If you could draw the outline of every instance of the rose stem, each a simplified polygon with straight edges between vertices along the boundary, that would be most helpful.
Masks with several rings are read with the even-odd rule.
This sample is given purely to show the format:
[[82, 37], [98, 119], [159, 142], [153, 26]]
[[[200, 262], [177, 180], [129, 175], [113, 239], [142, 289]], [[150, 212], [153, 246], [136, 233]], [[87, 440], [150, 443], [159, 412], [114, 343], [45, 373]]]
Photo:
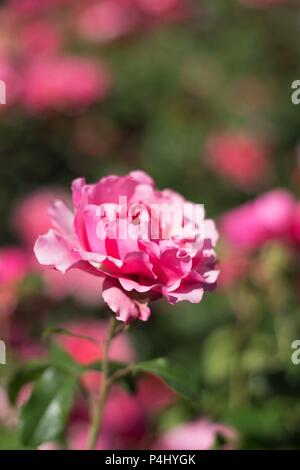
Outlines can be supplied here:
[[98, 406], [96, 406], [93, 415], [88, 444], [88, 449], [91, 450], [94, 448], [97, 442], [99, 434], [100, 434], [102, 425], [103, 417], [106, 401], [108, 397], [110, 385], [109, 378], [109, 359], [108, 355], [111, 342], [114, 336], [115, 330], [118, 324], [118, 322], [113, 315], [110, 320], [107, 336], [105, 340], [104, 345], [102, 361], [102, 378]]

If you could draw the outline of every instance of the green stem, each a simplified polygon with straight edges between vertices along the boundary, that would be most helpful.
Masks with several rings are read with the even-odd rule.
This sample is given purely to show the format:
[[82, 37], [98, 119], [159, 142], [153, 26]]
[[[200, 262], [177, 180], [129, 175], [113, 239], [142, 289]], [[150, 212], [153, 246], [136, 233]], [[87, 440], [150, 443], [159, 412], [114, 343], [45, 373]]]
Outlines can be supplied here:
[[109, 359], [108, 355], [111, 342], [115, 334], [118, 322], [116, 320], [114, 316], [110, 320], [107, 336], [104, 345], [102, 362], [103, 366], [102, 371], [102, 378], [100, 391], [98, 404], [95, 407], [93, 414], [92, 419], [88, 444], [88, 449], [90, 450], [94, 449], [101, 431], [105, 406], [108, 396], [111, 383], [109, 379]]

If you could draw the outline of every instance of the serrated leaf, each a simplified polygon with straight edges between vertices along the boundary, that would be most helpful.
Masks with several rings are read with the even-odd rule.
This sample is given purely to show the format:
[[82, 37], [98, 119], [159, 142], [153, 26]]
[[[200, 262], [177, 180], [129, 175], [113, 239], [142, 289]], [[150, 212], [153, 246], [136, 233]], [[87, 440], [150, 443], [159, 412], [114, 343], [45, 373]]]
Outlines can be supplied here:
[[60, 437], [65, 427], [73, 401], [76, 388], [76, 378], [60, 370], [49, 367], [43, 373], [37, 382], [36, 382], [29, 400], [21, 409], [21, 418], [20, 427], [22, 443], [27, 446], [37, 446], [42, 443], [55, 440]]

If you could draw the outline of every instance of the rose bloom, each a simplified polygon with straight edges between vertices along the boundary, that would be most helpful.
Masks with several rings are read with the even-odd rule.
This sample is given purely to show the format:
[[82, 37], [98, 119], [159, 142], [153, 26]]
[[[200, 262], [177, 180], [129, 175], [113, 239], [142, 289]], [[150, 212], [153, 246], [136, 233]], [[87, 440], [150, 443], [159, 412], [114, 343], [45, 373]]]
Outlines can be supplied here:
[[237, 434], [231, 427], [221, 424], [211, 422], [207, 419], [202, 418], [194, 422], [181, 425], [169, 431], [163, 436], [159, 440], [154, 447], [157, 450], [210, 450], [215, 446], [218, 435], [227, 442], [223, 445], [223, 449], [228, 449], [235, 448], [237, 439]]
[[[215, 285], [219, 272], [215, 265], [216, 261], [214, 247], [218, 237], [213, 221], [204, 218], [204, 210], [197, 226], [191, 228], [191, 221], [188, 217], [181, 235], [172, 232], [172, 227], [156, 213], [151, 216], [152, 220], [157, 218], [160, 233], [153, 236], [143, 230], [145, 219], [150, 216], [150, 206], [155, 203], [157, 208], [164, 204], [169, 208], [173, 206], [182, 207], [186, 202], [182, 196], [170, 190], [159, 191], [155, 188], [153, 180], [146, 174], [138, 170], [122, 177], [110, 176], [103, 178], [96, 184], [88, 185], [83, 178], [74, 181], [72, 186], [74, 211], [71, 211], [62, 201], [56, 201], [51, 208], [53, 228], [45, 235], [38, 238], [35, 247], [35, 254], [40, 263], [64, 272], [77, 268], [97, 276], [103, 281], [102, 296], [118, 319], [127, 323], [136, 319], [147, 320], [150, 314], [149, 301], [164, 297], [172, 304], [185, 300], [199, 304], [205, 291], [212, 289]], [[120, 229], [124, 222], [128, 224], [129, 233], [124, 238]], [[112, 229], [111, 214], [112, 209], [117, 215], [114, 221], [115, 233], [111, 233]], [[119, 205], [119, 197], [127, 199], [127, 205]], [[159, 238], [162, 230], [166, 236]]]
[[256, 199], [226, 213], [222, 217], [219, 224], [220, 230], [223, 235], [233, 246], [244, 249], [250, 250], [258, 248], [266, 242], [274, 240], [286, 240], [290, 239], [291, 224], [294, 215], [295, 205], [295, 201], [288, 191], [281, 189], [275, 189], [260, 196]]
[[23, 103], [26, 108], [33, 112], [71, 110], [80, 110], [105, 97], [110, 87], [110, 78], [108, 72], [103, 66], [89, 59], [73, 56], [40, 58], [29, 63], [25, 68], [23, 80]]
[[209, 166], [219, 175], [226, 179], [240, 188], [244, 190], [250, 190], [254, 188], [268, 177], [270, 172], [269, 157], [268, 149], [263, 144], [253, 137], [249, 135], [240, 133], [217, 133], [211, 135], [208, 140], [206, 145], [207, 161]]

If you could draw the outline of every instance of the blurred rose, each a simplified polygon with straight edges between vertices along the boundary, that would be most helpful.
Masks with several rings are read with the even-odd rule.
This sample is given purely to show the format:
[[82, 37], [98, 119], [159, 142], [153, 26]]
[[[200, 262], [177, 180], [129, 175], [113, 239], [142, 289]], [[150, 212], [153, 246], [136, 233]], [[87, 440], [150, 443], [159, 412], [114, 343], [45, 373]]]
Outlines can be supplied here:
[[25, 107], [34, 112], [72, 110], [77, 110], [88, 106], [95, 102], [104, 98], [108, 91], [110, 84], [110, 78], [107, 70], [99, 62], [95, 62], [90, 59], [73, 56], [64, 56], [60, 57], [38, 58], [26, 67], [23, 78], [24, 88], [23, 100]]
[[19, 39], [21, 48], [26, 57], [32, 56], [33, 58], [37, 56], [37, 54], [50, 54], [57, 53], [60, 47], [62, 39], [60, 32], [57, 27], [49, 22], [44, 21], [40, 20], [36, 20], [24, 25], [21, 29], [19, 33], [20, 35]]
[[161, 380], [157, 376], [146, 374], [141, 376], [137, 384], [137, 392], [139, 399], [143, 406], [149, 413], [156, 412], [160, 411], [174, 402], [177, 396], [175, 392], [171, 389]]
[[235, 247], [231, 247], [227, 246], [222, 252], [220, 256], [220, 276], [218, 282], [218, 287], [225, 290], [232, 287], [237, 283], [246, 277], [249, 272], [251, 268], [251, 262], [249, 258], [243, 250], [239, 250]]
[[139, 19], [137, 9], [134, 0], [103, 0], [90, 5], [79, 15], [77, 30], [84, 39], [106, 41], [116, 39], [132, 31], [138, 24]]
[[154, 448], [158, 450], [208, 450], [213, 449], [217, 441], [217, 437], [219, 436], [227, 442], [222, 448], [234, 448], [237, 440], [237, 434], [231, 427], [220, 424], [213, 423], [206, 419], [201, 419], [197, 421], [179, 426], [167, 432], [157, 443]]
[[218, 174], [232, 183], [245, 190], [253, 189], [268, 177], [270, 172], [269, 157], [267, 148], [260, 142], [252, 136], [240, 133], [221, 133], [217, 134], [212, 134], [207, 141], [206, 148], [208, 165]]
[[36, 239], [40, 233], [48, 230], [51, 225], [51, 220], [48, 211], [50, 205], [57, 199], [62, 199], [66, 202], [68, 202], [68, 197], [62, 188], [42, 188], [31, 193], [19, 200], [15, 206], [11, 218], [12, 224], [19, 236], [31, 250], [33, 247]]
[[141, 9], [146, 13], [151, 15], [160, 16], [168, 16], [174, 14], [183, 13], [187, 11], [187, 0], [136, 0]]
[[17, 290], [19, 283], [23, 280], [29, 269], [29, 259], [26, 252], [18, 248], [10, 247], [1, 248], [0, 253], [0, 317], [9, 313], [13, 310], [17, 301]]
[[276, 240], [284, 240], [288, 239], [290, 235], [291, 225], [295, 207], [295, 201], [288, 191], [281, 189], [276, 189], [260, 196], [256, 199], [228, 212], [221, 218], [219, 227], [222, 234], [234, 247], [239, 247], [245, 249], [254, 249], [258, 248], [267, 241]]

